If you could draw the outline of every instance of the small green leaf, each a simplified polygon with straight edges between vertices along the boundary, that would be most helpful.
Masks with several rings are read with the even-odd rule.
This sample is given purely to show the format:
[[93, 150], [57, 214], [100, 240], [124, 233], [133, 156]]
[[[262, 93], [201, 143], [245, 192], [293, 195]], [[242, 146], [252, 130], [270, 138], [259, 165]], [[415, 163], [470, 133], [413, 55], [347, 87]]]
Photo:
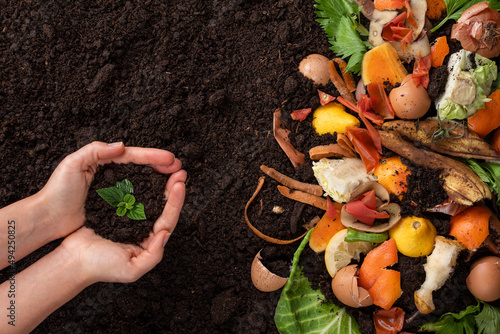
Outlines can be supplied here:
[[116, 206], [119, 207], [126, 208], [127, 204], [128, 203], [122, 202], [121, 202]]
[[499, 333], [500, 329], [500, 309], [494, 307], [488, 304], [483, 302], [483, 308], [481, 312], [476, 316], [476, 322], [478, 329], [478, 334], [492, 334]]
[[110, 187], [108, 188], [104, 188], [96, 190], [99, 195], [100, 196], [109, 204], [112, 206], [117, 206], [121, 202], [125, 195], [123, 191], [122, 190], [115, 187]]
[[136, 201], [134, 196], [130, 194], [126, 194], [123, 199], [123, 201], [130, 205], [133, 205]]
[[130, 209], [127, 213], [127, 215], [130, 219], [137, 220], [145, 220], [146, 218], [144, 207], [145, 206], [141, 203], [136, 202], [133, 207], [134, 208]]
[[132, 183], [127, 179], [125, 179], [120, 182], [117, 182], [115, 186], [117, 188], [121, 190], [126, 194], [133, 194], [134, 189]]
[[118, 207], [116, 211], [116, 214], [121, 217], [125, 215], [127, 213], [127, 209], [124, 207]]

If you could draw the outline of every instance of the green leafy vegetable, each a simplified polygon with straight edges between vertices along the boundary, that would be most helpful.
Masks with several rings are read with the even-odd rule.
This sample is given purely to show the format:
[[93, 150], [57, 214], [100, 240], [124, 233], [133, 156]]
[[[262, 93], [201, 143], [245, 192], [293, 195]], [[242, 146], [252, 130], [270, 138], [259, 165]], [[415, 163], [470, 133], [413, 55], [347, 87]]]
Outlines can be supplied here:
[[460, 333], [472, 334], [476, 333], [483, 334], [489, 334], [498, 333], [500, 330], [500, 310], [482, 301], [478, 300], [478, 304], [469, 306], [464, 310], [458, 313], [447, 313], [442, 315], [437, 321], [425, 324], [418, 330], [421, 331], [434, 332], [437, 334], [462, 334]]
[[[431, 32], [435, 32], [437, 30], [442, 26], [450, 19], [457, 21], [465, 10], [469, 8], [473, 5], [485, 1], [483, 0], [444, 0], [447, 10], [447, 15], [439, 24], [432, 28]], [[496, 10], [500, 10], [500, 2], [496, 0], [491, 0], [488, 6]]]
[[303, 240], [294, 255], [293, 264], [288, 282], [283, 289], [275, 313], [275, 323], [280, 333], [308, 334], [317, 333], [334, 333], [343, 334], [360, 333], [358, 326], [355, 320], [347, 314], [344, 308], [340, 308], [331, 302], [325, 304], [325, 298], [320, 290], [312, 290], [310, 281], [303, 275], [302, 270], [298, 265], [300, 255], [307, 244], [310, 236], [311, 230]]
[[362, 35], [367, 36], [368, 34], [366, 30], [358, 21], [360, 14], [360, 9], [355, 2], [348, 0], [317, 0], [315, 5], [319, 19], [316, 20], [321, 26], [325, 32], [331, 45], [331, 50], [344, 59], [349, 58], [347, 64], [346, 71], [359, 74], [361, 70], [361, 63], [365, 52], [372, 47], [368, 41], [361, 38]]
[[133, 195], [133, 184], [127, 179], [125, 179], [120, 182], [116, 182], [115, 186], [96, 190], [99, 195], [109, 204], [117, 208], [116, 212], [118, 216], [123, 216], [127, 215], [130, 219], [137, 220], [146, 220], [144, 205], [141, 203], [137, 202]]
[[490, 191], [497, 195], [497, 206], [500, 206], [500, 165], [492, 163], [484, 162], [478, 162], [468, 158], [465, 162], [481, 179], [489, 187]]

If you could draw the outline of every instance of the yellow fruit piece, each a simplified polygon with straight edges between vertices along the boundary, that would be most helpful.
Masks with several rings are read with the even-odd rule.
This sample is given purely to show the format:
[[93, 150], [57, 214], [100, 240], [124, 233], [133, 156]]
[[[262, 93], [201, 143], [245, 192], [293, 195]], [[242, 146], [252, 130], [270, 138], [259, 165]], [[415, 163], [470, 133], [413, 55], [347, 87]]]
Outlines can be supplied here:
[[404, 255], [410, 257], [416, 257], [427, 256], [432, 252], [437, 234], [436, 229], [430, 221], [421, 217], [412, 216], [401, 219], [399, 223], [389, 230], [389, 236], [396, 241], [396, 245], [399, 252]]
[[385, 86], [385, 87], [390, 89], [401, 83], [407, 74], [407, 72], [400, 60], [396, 50], [389, 43], [385, 43], [376, 47], [365, 53], [362, 63], [362, 78], [365, 85], [374, 82]]
[[332, 278], [341, 269], [345, 267], [354, 259], [358, 261], [360, 260], [360, 254], [366, 254], [375, 247], [373, 243], [359, 241], [357, 242], [346, 242], [344, 241], [348, 231], [346, 228], [336, 233], [330, 240], [325, 251], [325, 262], [327, 270]]
[[329, 133], [333, 135], [335, 133], [345, 133], [346, 127], [350, 126], [354, 127], [358, 127], [360, 124], [359, 120], [354, 116], [346, 112], [343, 106], [339, 103], [335, 102], [331, 102], [324, 106], [320, 106], [314, 111], [312, 125], [315, 130], [319, 135], [323, 135]]

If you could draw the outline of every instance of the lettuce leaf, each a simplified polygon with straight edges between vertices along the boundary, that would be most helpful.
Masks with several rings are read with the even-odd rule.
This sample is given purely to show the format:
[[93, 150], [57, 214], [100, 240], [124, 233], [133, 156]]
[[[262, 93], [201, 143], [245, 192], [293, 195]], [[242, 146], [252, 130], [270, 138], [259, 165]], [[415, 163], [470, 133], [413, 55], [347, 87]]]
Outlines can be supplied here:
[[293, 264], [288, 282], [283, 289], [275, 313], [275, 323], [277, 328], [280, 333], [308, 334], [321, 333], [355, 334], [360, 333], [358, 326], [355, 320], [347, 314], [345, 308], [341, 308], [330, 302], [326, 303], [324, 295], [318, 290], [312, 290], [310, 281], [303, 275], [302, 268], [298, 266], [300, 255], [308, 242], [311, 230], [303, 240], [294, 255]]
[[474, 160], [470, 159], [466, 159], [465, 162], [480, 178], [489, 188], [491, 192], [497, 195], [497, 206], [500, 206], [500, 166], [499, 164], [484, 162], [478, 162]]

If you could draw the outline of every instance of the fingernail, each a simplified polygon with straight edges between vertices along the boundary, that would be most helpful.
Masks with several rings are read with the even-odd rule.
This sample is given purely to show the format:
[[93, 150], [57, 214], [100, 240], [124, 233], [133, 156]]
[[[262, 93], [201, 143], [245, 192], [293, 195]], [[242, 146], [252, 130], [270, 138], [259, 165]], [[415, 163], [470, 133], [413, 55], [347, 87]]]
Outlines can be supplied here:
[[168, 233], [164, 239], [163, 242], [163, 247], [165, 247], [165, 246], [168, 241], [171, 234], [172, 233]]
[[108, 146], [114, 147], [123, 145], [123, 142], [116, 142], [112, 143], [108, 143]]

